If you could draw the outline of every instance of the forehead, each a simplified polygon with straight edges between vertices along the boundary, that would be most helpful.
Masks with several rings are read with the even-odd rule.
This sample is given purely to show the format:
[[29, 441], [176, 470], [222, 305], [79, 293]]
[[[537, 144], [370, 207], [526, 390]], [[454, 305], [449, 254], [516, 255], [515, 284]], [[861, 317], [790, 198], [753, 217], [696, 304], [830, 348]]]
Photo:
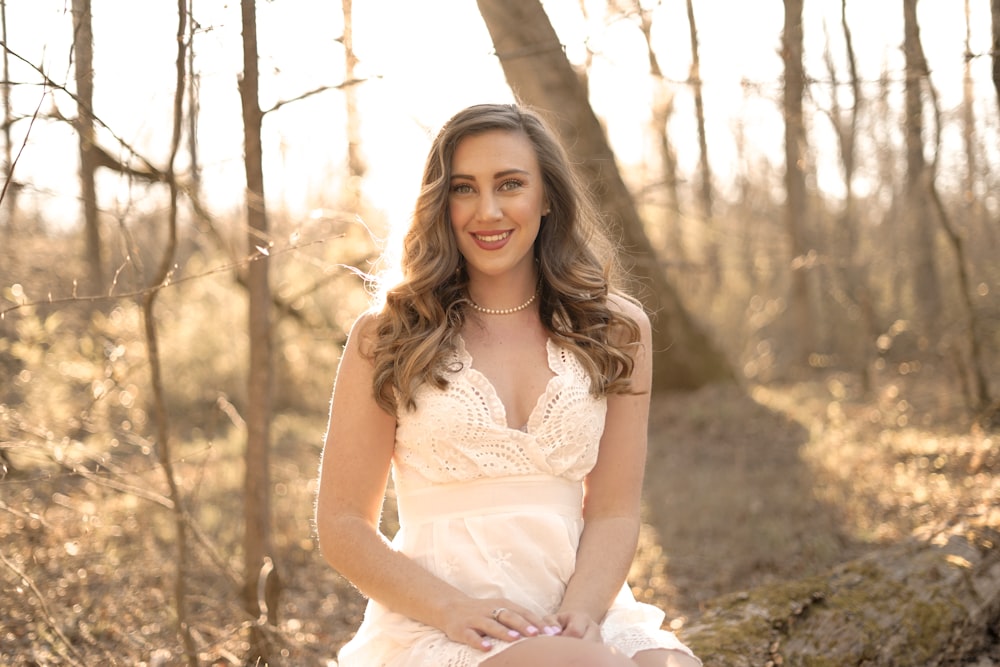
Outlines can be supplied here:
[[486, 171], [515, 168], [534, 172], [538, 172], [538, 162], [534, 147], [527, 135], [520, 131], [498, 130], [491, 130], [462, 138], [456, 146], [452, 159], [452, 173], [470, 173], [481, 170]]

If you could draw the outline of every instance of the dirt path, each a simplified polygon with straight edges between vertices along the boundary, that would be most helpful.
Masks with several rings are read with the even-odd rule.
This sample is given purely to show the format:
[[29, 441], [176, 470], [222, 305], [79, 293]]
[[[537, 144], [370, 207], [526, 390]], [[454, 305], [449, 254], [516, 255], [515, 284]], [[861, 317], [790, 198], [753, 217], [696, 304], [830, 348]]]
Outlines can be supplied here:
[[819, 572], [912, 533], [922, 526], [946, 524], [957, 516], [1000, 527], [1000, 490], [997, 436], [960, 421], [933, 422], [915, 427], [899, 413], [930, 414], [892, 390], [888, 401], [850, 399], [839, 385], [817, 383], [781, 389], [758, 388], [748, 393], [736, 387], [711, 387], [692, 394], [654, 397], [646, 481], [646, 527], [632, 574], [633, 589], [642, 597], [666, 609], [676, 628], [698, 615], [703, 603], [718, 595], [750, 588], [762, 583], [792, 579]]
[[[696, 616], [700, 603], [722, 593], [748, 588], [764, 582], [800, 576], [826, 568], [865, 549], [849, 536], [841, 511], [820, 501], [814, 492], [818, 479], [801, 458], [801, 449], [809, 442], [809, 431], [786, 415], [766, 409], [735, 387], [715, 387], [689, 395], [673, 395], [654, 398], [645, 491], [649, 527], [653, 534], [644, 536], [633, 578], [663, 567], [668, 588], [666, 599], [654, 591], [649, 596], [678, 616]], [[664, 554], [657, 555], [653, 540], [661, 546]]]

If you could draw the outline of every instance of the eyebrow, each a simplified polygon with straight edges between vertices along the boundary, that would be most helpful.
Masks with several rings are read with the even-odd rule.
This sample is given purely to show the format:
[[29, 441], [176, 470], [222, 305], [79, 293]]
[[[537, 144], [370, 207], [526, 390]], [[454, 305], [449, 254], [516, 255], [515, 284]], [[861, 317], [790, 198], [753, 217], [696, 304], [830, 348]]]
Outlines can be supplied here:
[[[494, 180], [515, 174], [531, 176], [529, 171], [517, 168], [510, 168], [497, 172], [493, 175]], [[452, 174], [450, 179], [460, 179], [475, 180], [474, 176], [463, 174]]]

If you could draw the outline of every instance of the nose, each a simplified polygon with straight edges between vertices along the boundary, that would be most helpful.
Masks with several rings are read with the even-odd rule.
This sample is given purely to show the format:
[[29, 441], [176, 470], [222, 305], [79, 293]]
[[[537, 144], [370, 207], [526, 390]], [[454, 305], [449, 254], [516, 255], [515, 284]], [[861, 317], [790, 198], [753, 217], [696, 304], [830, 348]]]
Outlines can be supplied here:
[[477, 214], [480, 219], [484, 221], [493, 221], [502, 218], [502, 211], [497, 197], [492, 192], [485, 192], [480, 198], [477, 209]]

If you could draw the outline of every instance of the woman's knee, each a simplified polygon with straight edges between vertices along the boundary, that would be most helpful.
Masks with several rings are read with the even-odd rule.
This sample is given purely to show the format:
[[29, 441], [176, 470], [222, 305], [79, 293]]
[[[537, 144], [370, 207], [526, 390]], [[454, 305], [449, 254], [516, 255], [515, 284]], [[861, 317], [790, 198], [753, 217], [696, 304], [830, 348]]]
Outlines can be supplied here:
[[651, 650], [641, 651], [633, 657], [634, 664], [640, 667], [701, 667], [701, 661], [680, 650], [666, 649], [655, 649]]
[[636, 667], [634, 662], [618, 652], [602, 644], [587, 640], [565, 637], [537, 637], [518, 641], [495, 656], [482, 663], [482, 667]]

